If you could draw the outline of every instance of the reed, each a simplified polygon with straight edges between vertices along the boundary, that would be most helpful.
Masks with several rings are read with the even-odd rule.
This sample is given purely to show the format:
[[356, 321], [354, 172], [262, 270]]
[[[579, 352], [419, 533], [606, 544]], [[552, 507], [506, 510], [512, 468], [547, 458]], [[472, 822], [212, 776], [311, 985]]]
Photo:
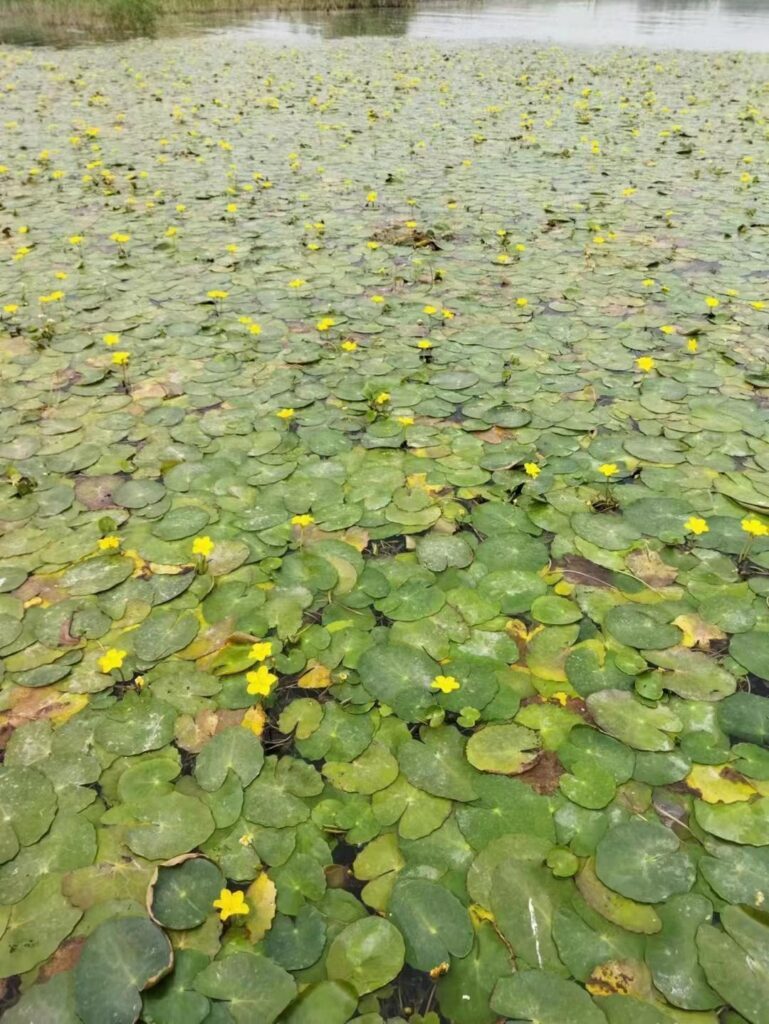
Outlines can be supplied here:
[[151, 35], [163, 21], [182, 15], [247, 11], [321, 10], [326, 11], [408, 6], [412, 0], [0, 0], [0, 27], [7, 41], [15, 26], [27, 33], [37, 30], [42, 34], [47, 32], [86, 33], [93, 35]]

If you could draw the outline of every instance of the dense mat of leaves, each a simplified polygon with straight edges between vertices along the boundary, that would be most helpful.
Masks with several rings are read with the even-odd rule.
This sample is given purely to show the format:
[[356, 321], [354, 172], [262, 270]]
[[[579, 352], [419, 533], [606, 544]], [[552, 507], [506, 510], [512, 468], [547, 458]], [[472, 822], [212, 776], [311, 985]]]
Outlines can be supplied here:
[[769, 1022], [769, 698], [769, 418], [766, 411], [769, 253], [766, 218], [766, 59], [354, 44], [298, 51], [200, 41], [133, 44], [67, 52], [0, 52], [3, 91], [0, 574], [3, 764], [0, 774], [0, 975], [9, 976], [7, 1024], [272, 1024], [378, 1024], [417, 1009], [411, 1020], [485, 1024], [501, 1019], [578, 1024]]

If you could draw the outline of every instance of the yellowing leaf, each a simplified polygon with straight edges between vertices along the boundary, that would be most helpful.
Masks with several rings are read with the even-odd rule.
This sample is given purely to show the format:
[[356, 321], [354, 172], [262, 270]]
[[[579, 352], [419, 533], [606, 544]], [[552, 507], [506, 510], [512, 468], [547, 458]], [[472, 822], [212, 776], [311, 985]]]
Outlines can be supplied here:
[[276, 886], [266, 873], [262, 872], [251, 884], [246, 891], [246, 901], [250, 909], [245, 925], [250, 941], [256, 943], [262, 940], [271, 927], [276, 911]]
[[241, 722], [242, 726], [248, 728], [257, 736], [261, 736], [266, 722], [266, 714], [260, 703], [246, 711]]
[[651, 995], [651, 986], [649, 970], [641, 961], [627, 959], [625, 960], [612, 960], [596, 966], [585, 983], [588, 991], [593, 996], [605, 997], [617, 994], [626, 996], [647, 997]]
[[50, 716], [50, 720], [54, 725], [58, 726], [63, 724], [88, 705], [89, 699], [86, 694], [62, 694], [55, 711]]
[[674, 624], [680, 628], [683, 634], [682, 645], [688, 647], [697, 647], [705, 650], [709, 649], [712, 640], [722, 640], [726, 638], [726, 634], [716, 626], [707, 623], [696, 614], [692, 613], [679, 616], [673, 620]]
[[306, 689], [321, 689], [330, 685], [331, 681], [330, 670], [325, 666], [318, 664], [315, 665], [298, 680], [298, 687]]
[[708, 803], [734, 803], [747, 800], [756, 795], [757, 790], [740, 775], [728, 764], [719, 765], [695, 765], [685, 781], [690, 788], [698, 793], [701, 798]]

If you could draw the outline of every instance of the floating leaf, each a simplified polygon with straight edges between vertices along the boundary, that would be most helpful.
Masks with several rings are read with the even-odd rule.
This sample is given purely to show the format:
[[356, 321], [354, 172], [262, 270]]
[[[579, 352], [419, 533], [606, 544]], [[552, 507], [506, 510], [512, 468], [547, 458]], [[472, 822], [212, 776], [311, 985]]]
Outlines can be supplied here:
[[472, 735], [467, 743], [466, 752], [467, 759], [477, 770], [502, 774], [516, 774], [525, 771], [535, 763], [539, 755], [539, 745], [537, 737], [533, 731], [517, 725], [491, 724]]
[[585, 991], [576, 984], [546, 970], [524, 970], [516, 973], [510, 978], [503, 978], [498, 981], [491, 998], [491, 1006], [496, 1012], [515, 1019], [536, 1021], [540, 1024], [563, 1024], [567, 1021], [571, 1024], [604, 1024], [604, 1016]]
[[266, 957], [251, 953], [235, 952], [208, 965], [196, 976], [195, 989], [212, 1000], [223, 1000], [236, 1024], [252, 1024], [256, 1020], [272, 1024], [290, 1003], [296, 994], [296, 984], [290, 974]]
[[330, 979], [351, 984], [359, 996], [380, 988], [397, 976], [403, 966], [405, 954], [404, 942], [399, 930], [389, 922], [380, 918], [366, 917], [350, 924], [339, 933], [330, 945], [327, 956], [326, 967]]
[[658, 903], [677, 893], [687, 892], [695, 880], [695, 866], [691, 855], [671, 830], [660, 824], [638, 820], [615, 825], [597, 844], [595, 868], [597, 876], [604, 884], [627, 898], [643, 903]]
[[190, 857], [180, 863], [160, 866], [148, 893], [148, 905], [153, 918], [161, 926], [172, 929], [189, 929], [199, 926], [212, 911], [213, 902], [225, 886], [225, 880], [220, 870], [211, 862], [203, 858]]
[[142, 1008], [141, 991], [155, 984], [173, 967], [173, 955], [170, 943], [160, 928], [149, 920], [139, 917], [127, 917], [104, 921], [87, 939], [75, 972], [75, 991], [77, 1012], [84, 1024], [102, 1024], [107, 1019], [119, 1024], [132, 1024], [139, 1019]]
[[396, 884], [389, 903], [389, 916], [404, 937], [407, 963], [418, 970], [429, 971], [448, 960], [450, 956], [464, 957], [472, 947], [473, 933], [467, 911], [452, 893], [436, 883], [425, 879], [400, 879]]

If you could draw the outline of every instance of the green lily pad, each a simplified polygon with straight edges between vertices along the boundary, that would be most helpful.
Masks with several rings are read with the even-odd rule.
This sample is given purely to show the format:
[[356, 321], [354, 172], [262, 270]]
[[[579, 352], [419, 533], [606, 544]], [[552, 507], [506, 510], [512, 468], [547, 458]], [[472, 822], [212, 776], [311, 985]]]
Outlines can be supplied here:
[[200, 786], [209, 793], [219, 789], [224, 782], [229, 771], [234, 771], [243, 786], [249, 785], [257, 776], [261, 770], [264, 760], [264, 753], [260, 740], [249, 730], [238, 726], [221, 731], [209, 740], [198, 755], [195, 767], [195, 775]]
[[367, 650], [358, 663], [357, 669], [363, 686], [372, 697], [393, 708], [399, 716], [408, 721], [419, 721], [435, 700], [435, 692], [431, 690], [432, 681], [440, 672], [440, 667], [421, 650], [402, 644], [390, 643]]
[[351, 923], [341, 930], [330, 945], [327, 956], [326, 967], [330, 980], [349, 983], [360, 996], [380, 988], [395, 978], [403, 967], [405, 955], [404, 939], [398, 929], [388, 921], [377, 917], [366, 917]]
[[199, 926], [212, 911], [213, 902], [225, 886], [225, 880], [220, 870], [210, 861], [203, 858], [190, 858], [179, 864], [159, 867], [156, 878], [149, 891], [149, 908], [154, 919], [165, 928], [176, 929], [189, 929]]
[[604, 690], [591, 694], [587, 699], [588, 709], [599, 727], [611, 736], [637, 750], [646, 751], [672, 751], [675, 742], [674, 736], [683, 729], [683, 723], [672, 711], [660, 704], [653, 707], [640, 703], [632, 694], [617, 690]]
[[170, 943], [160, 928], [147, 919], [139, 917], [124, 917], [105, 921], [87, 938], [75, 971], [75, 992], [77, 1012], [84, 1024], [96, 1024], [108, 1019], [118, 1024], [132, 1024], [139, 1019], [142, 1008], [141, 991], [154, 984], [172, 969], [173, 955]]
[[491, 998], [491, 1006], [496, 1012], [521, 1021], [535, 1021], [542, 1024], [604, 1024], [606, 1018], [593, 1002], [587, 992], [576, 984], [546, 970], [524, 970], [516, 973], [510, 978], [503, 978], [498, 981]]
[[681, 642], [682, 633], [677, 626], [659, 621], [642, 606], [623, 604], [611, 608], [603, 622], [609, 634], [620, 643], [633, 648], [655, 650], [669, 648]]
[[126, 806], [132, 822], [126, 833], [126, 842], [134, 853], [151, 860], [168, 860], [193, 850], [208, 839], [214, 831], [215, 823], [208, 808], [198, 799], [176, 792], [149, 798], [141, 803]]
[[289, 974], [267, 957], [245, 952], [234, 953], [210, 964], [198, 974], [194, 984], [196, 990], [211, 999], [223, 1001], [236, 1024], [251, 1024], [256, 1020], [272, 1024], [295, 997], [297, 989], [295, 981]]
[[692, 856], [671, 830], [657, 823], [637, 820], [616, 825], [602, 838], [597, 847], [595, 867], [597, 876], [604, 884], [627, 898], [644, 903], [658, 903], [677, 893], [687, 893], [694, 883], [696, 871]]
[[536, 762], [539, 756], [539, 743], [536, 733], [529, 729], [512, 724], [491, 724], [473, 734], [468, 741], [466, 748], [466, 756], [471, 765], [480, 771], [509, 775], [524, 772]]
[[696, 935], [700, 961], [708, 982], [721, 997], [753, 1024], [765, 1024], [769, 1019], [769, 1011], [766, 1000], [766, 994], [769, 989], [769, 964], [760, 951], [746, 950], [731, 936], [708, 924], [703, 924]]
[[4, 978], [27, 972], [48, 958], [71, 932], [82, 916], [82, 910], [71, 905], [61, 893], [61, 875], [53, 874], [44, 876], [25, 897], [11, 908], [4, 931], [0, 939], [0, 972]]
[[769, 632], [752, 631], [745, 633], [740, 633], [731, 638], [729, 649], [730, 656], [746, 669], [765, 680], [769, 680]]
[[389, 903], [389, 918], [395, 924], [405, 940], [405, 960], [417, 970], [428, 971], [449, 960], [450, 956], [464, 957], [472, 949], [473, 931], [467, 911], [455, 896], [442, 886], [428, 879], [408, 878], [397, 881]]
[[402, 772], [413, 786], [434, 796], [461, 801], [475, 800], [476, 794], [473, 769], [465, 762], [465, 741], [457, 730], [449, 726], [444, 726], [437, 729], [422, 729], [421, 741], [412, 740], [403, 743], [398, 750], [398, 758]]
[[211, 1004], [207, 998], [194, 990], [194, 982], [197, 975], [208, 963], [208, 957], [202, 952], [192, 949], [177, 949], [174, 955], [174, 970], [157, 984], [143, 993], [143, 1019], [149, 1024], [203, 1024], [203, 1020], [210, 1022]]
[[671, 1004], [689, 1010], [709, 1010], [719, 1006], [722, 1000], [709, 986], [699, 962], [696, 940], [700, 926], [711, 922], [713, 911], [712, 903], [703, 896], [693, 893], [675, 896], [657, 909], [663, 926], [661, 931], [647, 938], [646, 960], [651, 970], [654, 984]]

